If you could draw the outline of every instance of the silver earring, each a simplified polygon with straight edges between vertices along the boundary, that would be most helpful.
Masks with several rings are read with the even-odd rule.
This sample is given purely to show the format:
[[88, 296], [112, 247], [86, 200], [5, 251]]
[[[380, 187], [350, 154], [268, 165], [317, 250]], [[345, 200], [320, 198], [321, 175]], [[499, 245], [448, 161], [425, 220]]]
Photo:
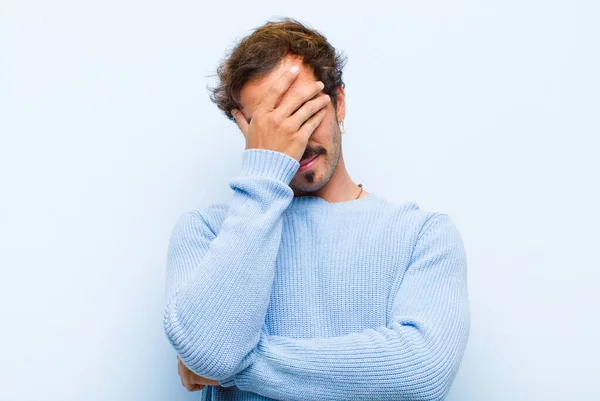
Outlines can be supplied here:
[[344, 124], [343, 120], [339, 122], [339, 126], [340, 128], [341, 134], [345, 134], [346, 132], [344, 125]]

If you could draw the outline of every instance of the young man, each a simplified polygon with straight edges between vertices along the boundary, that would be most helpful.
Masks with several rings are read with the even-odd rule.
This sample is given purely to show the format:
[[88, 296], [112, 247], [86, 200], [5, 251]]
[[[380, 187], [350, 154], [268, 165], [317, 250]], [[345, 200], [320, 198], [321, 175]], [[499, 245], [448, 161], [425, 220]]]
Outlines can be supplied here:
[[166, 307], [164, 317], [165, 333], [178, 355], [179, 374], [188, 391], [203, 389], [207, 400], [442, 400], [447, 394], [464, 353], [470, 330], [466, 254], [460, 233], [446, 213], [421, 211], [416, 203], [392, 204], [354, 183], [346, 171], [341, 146], [342, 125], [345, 115], [344, 84], [341, 78], [344, 61], [322, 35], [291, 19], [269, 22], [242, 40], [218, 69], [220, 82], [211, 98], [230, 119], [235, 120], [246, 141], [241, 172], [228, 184], [235, 193], [231, 202], [191, 210], [180, 217], [171, 235], [167, 263]]

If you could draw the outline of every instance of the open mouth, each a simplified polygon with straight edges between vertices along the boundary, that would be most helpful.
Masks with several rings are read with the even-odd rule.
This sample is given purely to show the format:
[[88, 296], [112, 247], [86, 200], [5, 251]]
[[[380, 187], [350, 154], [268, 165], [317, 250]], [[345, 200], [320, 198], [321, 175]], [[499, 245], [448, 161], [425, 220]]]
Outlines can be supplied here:
[[301, 162], [300, 163], [301, 167], [302, 166], [310, 162], [318, 156], [319, 155], [316, 155], [312, 157]]
[[312, 167], [313, 166], [320, 155], [321, 154], [317, 154], [317, 155], [300, 163], [300, 167], [298, 171], [303, 171], [308, 169]]

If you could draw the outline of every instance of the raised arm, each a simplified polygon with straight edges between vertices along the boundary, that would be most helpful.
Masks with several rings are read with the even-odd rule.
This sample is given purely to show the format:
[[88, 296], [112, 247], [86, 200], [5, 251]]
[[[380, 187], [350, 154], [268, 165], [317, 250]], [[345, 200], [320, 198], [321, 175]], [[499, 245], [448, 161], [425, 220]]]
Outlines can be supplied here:
[[164, 312], [164, 329], [168, 339], [187, 367], [200, 376], [216, 379], [226, 377], [239, 369], [245, 356], [256, 346], [267, 309], [275, 270], [275, 261], [281, 238], [283, 213], [293, 198], [293, 191], [288, 185], [300, 165], [295, 159], [283, 153], [262, 149], [249, 149], [244, 151], [242, 172], [229, 183], [234, 192], [226, 216], [217, 235], [213, 233], [201, 211], [188, 212], [179, 219], [171, 235], [167, 260], [167, 302]]
[[298, 339], [261, 333], [260, 341], [249, 357], [250, 365], [231, 377], [220, 381], [224, 387], [235, 385], [242, 389], [280, 400], [403, 400], [442, 400], [447, 393], [457, 371], [465, 349], [470, 329], [470, 316], [467, 289], [466, 255], [460, 233], [446, 214], [435, 214], [423, 225], [408, 266], [395, 297], [388, 325], [340, 336]]
[[243, 154], [243, 172], [229, 183], [234, 192], [225, 220], [216, 236], [202, 217], [194, 212], [184, 215], [178, 222], [173, 233], [168, 255], [167, 302], [164, 314], [164, 330], [169, 340], [186, 366], [200, 376], [212, 379], [225, 378], [247, 366], [249, 354], [257, 345], [268, 305], [274, 275], [275, 261], [281, 238], [282, 214], [293, 199], [293, 191], [289, 185], [300, 166], [299, 161], [305, 152], [308, 139], [324, 118], [326, 107], [330, 102], [329, 96], [320, 93], [324, 86], [322, 82], [308, 82], [288, 92], [298, 75], [298, 65], [280, 74], [270, 86], [257, 107], [248, 105], [245, 110], [253, 115], [250, 123], [242, 110], [234, 110], [236, 121], [246, 140], [246, 149]]

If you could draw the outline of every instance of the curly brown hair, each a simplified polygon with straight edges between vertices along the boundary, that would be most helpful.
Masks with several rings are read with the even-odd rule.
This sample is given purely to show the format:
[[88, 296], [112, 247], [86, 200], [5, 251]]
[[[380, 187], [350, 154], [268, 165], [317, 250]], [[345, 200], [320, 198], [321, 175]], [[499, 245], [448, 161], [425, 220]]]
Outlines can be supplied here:
[[215, 87], [206, 87], [212, 92], [210, 98], [217, 106], [230, 120], [235, 121], [231, 113], [233, 108], [241, 109], [239, 97], [243, 85], [251, 80], [263, 78], [276, 67], [286, 55], [290, 54], [300, 56], [305, 64], [311, 67], [317, 79], [324, 83], [323, 91], [330, 96], [335, 109], [337, 105], [337, 86], [346, 87], [342, 79], [342, 70], [348, 59], [341, 53], [337, 53], [334, 47], [330, 45], [325, 36], [292, 18], [283, 18], [278, 20], [272, 20], [257, 28], [249, 35], [243, 38], [228, 54], [217, 69], [219, 84]]

